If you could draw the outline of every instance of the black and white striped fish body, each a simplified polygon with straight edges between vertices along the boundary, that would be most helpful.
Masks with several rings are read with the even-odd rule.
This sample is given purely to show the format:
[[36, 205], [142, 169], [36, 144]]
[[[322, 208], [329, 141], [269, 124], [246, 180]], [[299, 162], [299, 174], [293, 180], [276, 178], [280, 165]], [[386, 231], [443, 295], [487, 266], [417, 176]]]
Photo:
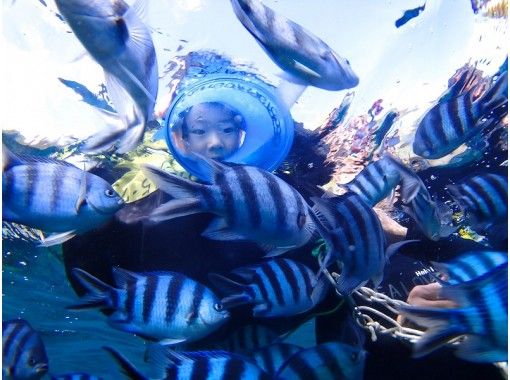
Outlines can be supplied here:
[[306, 203], [302, 196], [292, 187], [271, 173], [255, 167], [239, 165], [230, 167], [204, 157], [201, 162], [206, 168], [211, 185], [202, 185], [152, 167], [145, 167], [147, 174], [161, 190], [176, 198], [153, 211], [148, 217], [155, 222], [200, 212], [211, 212], [218, 216], [204, 232], [203, 235], [214, 240], [251, 240], [269, 248], [266, 256], [273, 256], [303, 245], [309, 240], [315, 230], [315, 226]]
[[310, 85], [329, 90], [339, 90], [351, 88], [358, 85], [359, 79], [353, 71], [348, 60], [341, 57], [335, 52], [322, 40], [296, 23], [276, 13], [257, 0], [231, 0], [234, 11], [239, 20], [271, 58], [280, 68], [290, 75], [289, 80], [306, 85]]
[[457, 304], [458, 308], [428, 308], [408, 306], [398, 306], [399, 311], [411, 320], [420, 325], [428, 328], [425, 334], [414, 344], [414, 356], [419, 357], [424, 356], [440, 347], [449, 341], [460, 336], [468, 336], [461, 343], [455, 346], [455, 354], [463, 359], [476, 362], [489, 362], [508, 361], [508, 261], [471, 280], [452, 285], [446, 285], [441, 288], [439, 297], [450, 300]]
[[51, 380], [102, 380], [102, 378], [92, 375], [85, 373], [67, 373], [69, 374], [64, 374], [51, 377]]
[[311, 269], [302, 264], [290, 259], [273, 259], [256, 266], [236, 269], [233, 273], [243, 279], [244, 283], [239, 283], [222, 276], [214, 274], [209, 275], [214, 284], [228, 294], [221, 302], [227, 309], [244, 304], [253, 304], [253, 316], [263, 318], [270, 317], [292, 316], [308, 311], [320, 302], [325, 294], [326, 288], [326, 281], [322, 276], [318, 279]]
[[48, 372], [48, 359], [43, 341], [38, 334], [30, 325], [27, 321], [20, 319], [2, 321], [2, 378], [8, 380], [34, 380], [42, 378]]
[[474, 251], [464, 253], [460, 256], [446, 263], [432, 262], [433, 266], [437, 271], [446, 275], [448, 279], [438, 279], [442, 284], [453, 285], [473, 280], [478, 277], [507, 262], [508, 262], [508, 252], [490, 251]]
[[211, 290], [199, 283], [181, 274], [173, 272], [151, 272], [140, 274], [133, 273], [119, 268], [114, 268], [113, 273], [117, 288], [113, 288], [80, 269], [74, 269], [73, 273], [81, 283], [89, 290], [89, 294], [83, 298], [83, 304], [71, 308], [106, 307], [116, 310], [108, 319], [109, 324], [120, 330], [134, 333], [144, 337], [160, 340], [166, 344], [174, 344], [194, 341], [202, 338], [221, 326], [229, 316], [228, 311], [221, 309], [221, 303]]
[[[177, 352], [160, 345], [153, 345], [148, 355], [148, 363], [154, 368], [154, 372], [159, 373], [158, 379], [173, 380], [271, 380], [270, 376], [249, 359], [242, 356], [223, 351], [209, 351]], [[124, 372], [130, 379], [143, 380], [148, 379], [143, 375], [122, 355], [110, 347], [104, 347], [114, 358], [119, 364]]]
[[251, 354], [258, 366], [270, 374], [275, 374], [283, 364], [287, 360], [293, 355], [298, 352], [302, 350], [302, 347], [292, 344], [286, 343], [280, 342], [282, 343], [275, 343], [259, 349]]
[[337, 290], [343, 294], [348, 295], [371, 279], [376, 287], [381, 282], [385, 264], [387, 260], [384, 248], [384, 233], [379, 219], [370, 206], [357, 194], [350, 192], [340, 196], [328, 198], [311, 198], [314, 203], [313, 209], [318, 219], [319, 231], [326, 241], [329, 253], [322, 265], [329, 266], [332, 259], [340, 260], [342, 269], [337, 281]]
[[335, 380], [340, 379], [361, 380], [363, 377], [366, 353], [360, 348], [337, 342], [329, 342], [299, 351], [288, 359], [277, 372], [274, 378], [289, 380]]
[[279, 340], [278, 334], [268, 327], [260, 324], [251, 324], [240, 327], [229, 334], [226, 340], [220, 344], [221, 349], [231, 352], [243, 354], [254, 351], [258, 349], [271, 344]]
[[374, 162], [369, 163], [352, 181], [343, 186], [348, 190], [357, 194], [368, 204], [373, 207], [382, 200], [389, 196], [400, 183], [402, 190], [402, 199], [404, 203], [409, 203], [416, 194], [421, 184], [421, 180], [416, 176], [414, 172], [389, 154], [384, 154], [382, 158]]
[[482, 174], [470, 177], [455, 185], [448, 185], [447, 188], [454, 200], [463, 210], [473, 228], [481, 230], [485, 230], [491, 226], [507, 222], [508, 214], [508, 177], [494, 174]]
[[451, 99], [442, 100], [428, 111], [418, 125], [413, 144], [413, 150], [415, 154], [428, 159], [438, 159], [448, 154], [475, 136], [483, 129], [485, 124], [480, 122], [484, 117], [490, 117], [491, 111], [508, 103], [508, 98], [507, 94], [508, 88], [507, 72], [504, 72], [497, 80], [480, 98], [473, 102], [471, 91]]
[[97, 176], [77, 168], [67, 162], [52, 159], [32, 157], [17, 157], [4, 148], [8, 164], [4, 163], [4, 170], [2, 174], [2, 208], [4, 221], [14, 222], [49, 232], [68, 232], [81, 233], [102, 225], [110, 219], [124, 204], [122, 199], [105, 180]]

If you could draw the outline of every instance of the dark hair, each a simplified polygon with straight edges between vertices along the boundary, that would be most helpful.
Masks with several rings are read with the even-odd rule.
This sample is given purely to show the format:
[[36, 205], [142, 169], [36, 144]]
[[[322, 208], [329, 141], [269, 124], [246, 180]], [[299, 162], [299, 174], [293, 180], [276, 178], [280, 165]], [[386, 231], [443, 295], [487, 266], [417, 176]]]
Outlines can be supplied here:
[[[244, 118], [237, 110], [230, 106], [221, 102], [205, 102], [201, 103], [198, 103], [190, 107], [183, 111], [179, 115], [179, 119], [182, 120], [181, 127], [182, 134], [182, 138], [185, 139], [189, 137], [189, 131], [187, 123], [187, 116], [194, 106], [199, 105], [206, 105], [211, 107], [229, 112], [233, 120], [239, 129], [245, 130], [245, 123]], [[240, 120], [235, 118], [236, 116], [240, 116]]]

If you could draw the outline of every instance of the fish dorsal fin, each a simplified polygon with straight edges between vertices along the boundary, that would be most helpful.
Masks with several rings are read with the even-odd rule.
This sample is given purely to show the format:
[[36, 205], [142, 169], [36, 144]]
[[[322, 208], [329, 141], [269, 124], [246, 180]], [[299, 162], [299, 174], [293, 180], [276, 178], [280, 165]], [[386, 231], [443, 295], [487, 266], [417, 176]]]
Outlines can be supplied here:
[[2, 145], [2, 165], [3, 171], [7, 170], [15, 166], [24, 164], [24, 163], [20, 158], [9, 150], [3, 143]]
[[118, 267], [114, 267], [113, 269], [113, 273], [114, 281], [117, 287], [122, 289], [126, 289], [129, 285], [130, 281], [139, 279], [140, 277], [139, 275], [135, 273]]
[[202, 176], [208, 183], [212, 184], [214, 183], [216, 174], [224, 171], [229, 169], [230, 167], [216, 160], [207, 157], [195, 152], [191, 152], [186, 156], [198, 163], [198, 169], [201, 173]]
[[24, 155], [18, 155], [14, 153], [10, 150], [2, 143], [2, 167], [4, 171], [18, 165], [23, 165], [39, 163], [45, 163], [54, 164], [76, 168], [76, 166], [66, 161], [53, 158], [49, 157], [44, 157]]
[[78, 197], [75, 204], [75, 208], [76, 214], [78, 214], [80, 210], [80, 208], [86, 204], [87, 186], [87, 172], [83, 171], [80, 180], [80, 185]]

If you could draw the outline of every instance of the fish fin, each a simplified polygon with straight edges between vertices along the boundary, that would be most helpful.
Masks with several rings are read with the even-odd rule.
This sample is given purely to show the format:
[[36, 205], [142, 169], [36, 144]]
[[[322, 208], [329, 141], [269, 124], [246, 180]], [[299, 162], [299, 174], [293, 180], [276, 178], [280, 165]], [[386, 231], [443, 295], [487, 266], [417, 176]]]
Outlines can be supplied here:
[[186, 339], [184, 338], [174, 339], [176, 338], [166, 338], [160, 341], [157, 343], [163, 346], [169, 346], [178, 344], [186, 341]]
[[261, 304], [257, 304], [253, 309], [253, 316], [256, 317], [264, 317], [269, 309], [268, 305], [265, 303], [259, 303]]
[[154, 223], [158, 223], [167, 220], [173, 219], [179, 217], [191, 215], [199, 213], [204, 211], [202, 208], [201, 201], [197, 199], [193, 198], [184, 198], [182, 199], [175, 199], [168, 202], [158, 207], [149, 214], [147, 218], [150, 222]]
[[131, 96], [124, 86], [119, 78], [113, 74], [107, 71], [104, 71], [106, 86], [108, 94], [113, 104], [118, 116], [122, 121], [124, 125], [124, 128], [126, 128], [131, 124], [131, 120], [135, 119], [135, 108], [133, 100]]
[[226, 294], [243, 292], [246, 286], [222, 275], [214, 273], [209, 273], [208, 278], [215, 287], [219, 289], [222, 293]]
[[5, 171], [15, 166], [22, 165], [24, 164], [23, 160], [18, 156], [12, 152], [7, 148], [5, 144], [2, 143], [2, 170]]
[[52, 234], [42, 239], [39, 245], [41, 247], [48, 247], [61, 244], [71, 239], [75, 236], [76, 236], [76, 231], [74, 230], [69, 230], [71, 231], [67, 231], [60, 233]]
[[111, 354], [114, 359], [119, 365], [124, 373], [129, 379], [138, 380], [147, 380], [147, 378], [137, 370], [135, 366], [130, 362], [121, 354], [117, 351], [111, 347], [107, 346], [101, 347], [106, 351]]
[[80, 185], [78, 197], [75, 204], [75, 208], [76, 214], [78, 214], [80, 210], [80, 208], [86, 204], [87, 186], [87, 172], [83, 171], [80, 181]]
[[214, 184], [216, 173], [222, 172], [228, 169], [230, 167], [221, 162], [202, 155], [198, 153], [194, 152], [187, 153], [188, 158], [196, 162], [197, 166], [197, 170], [200, 172], [201, 176], [204, 180], [210, 184]]
[[228, 310], [235, 307], [252, 303], [254, 301], [253, 300], [249, 295], [245, 294], [235, 294], [237, 295], [232, 295], [225, 297], [221, 299], [221, 303], [224, 308]]
[[148, 1], [146, 0], [136, 0], [130, 7], [128, 11], [129, 12], [134, 12], [140, 21], [144, 23], [144, 24], [147, 23], [148, 7]]
[[410, 203], [416, 196], [419, 192], [421, 187], [421, 182], [420, 180], [409, 175], [403, 175], [402, 178], [401, 190], [402, 198], [403, 203]]
[[155, 103], [156, 101], [155, 97], [151, 94], [148, 90], [132, 72], [119, 62], [118, 65], [121, 70], [132, 80], [135, 84], [147, 97], [151, 102]]
[[483, 116], [489, 113], [489, 112], [503, 104], [508, 102], [508, 72], [506, 71], [501, 74], [494, 84], [479, 98], [473, 103], [475, 109], [480, 108]]
[[246, 236], [237, 232], [230, 230], [225, 219], [221, 217], [218, 217], [213, 219], [207, 228], [202, 232], [202, 236], [213, 240], [228, 241], [244, 240], [248, 240]]
[[137, 274], [133, 272], [117, 267], [113, 267], [112, 272], [114, 281], [116, 286], [121, 289], [127, 289], [128, 285], [131, 282], [140, 278], [141, 277]]
[[321, 302], [322, 300], [325, 296], [329, 288], [329, 283], [322, 271], [321, 271], [318, 276], [317, 282], [314, 287], [310, 296], [310, 298], [314, 306]]
[[247, 267], [238, 268], [230, 272], [240, 277], [249, 283], [252, 282], [255, 273], [256, 267], [247, 266]]
[[197, 313], [194, 311], [192, 311], [188, 313], [185, 318], [186, 324], [189, 325], [193, 319], [197, 317]]
[[486, 363], [491, 363], [507, 361], [507, 349], [498, 349], [491, 345], [484, 336], [468, 335], [456, 348], [455, 355], [460, 358], [473, 362]]
[[79, 309], [101, 307], [107, 307], [111, 306], [110, 295], [114, 288], [81, 269], [73, 267], [72, 272], [73, 275], [83, 287], [85, 287], [88, 292], [85, 296], [81, 298], [82, 303], [68, 307], [70, 309]]
[[278, 256], [283, 254], [289, 251], [290, 250], [295, 248], [295, 246], [283, 247], [278, 247], [262, 246], [265, 251], [264, 258], [270, 258]]
[[197, 199], [198, 195], [205, 186], [201, 184], [194, 182], [174, 174], [166, 172], [156, 167], [148, 165], [143, 165], [142, 169], [145, 175], [155, 183], [159, 189], [175, 198], [190, 198]]
[[331, 198], [325, 198], [311, 197], [310, 200], [312, 200], [314, 204], [312, 208], [312, 211], [317, 218], [320, 223], [328, 230], [334, 229], [335, 219], [331, 205]]
[[296, 83], [296, 81], [291, 81], [284, 79], [279, 83], [277, 89], [277, 93], [279, 97], [287, 107], [289, 110], [294, 105], [306, 89], [308, 86], [303, 80], [302, 83]]

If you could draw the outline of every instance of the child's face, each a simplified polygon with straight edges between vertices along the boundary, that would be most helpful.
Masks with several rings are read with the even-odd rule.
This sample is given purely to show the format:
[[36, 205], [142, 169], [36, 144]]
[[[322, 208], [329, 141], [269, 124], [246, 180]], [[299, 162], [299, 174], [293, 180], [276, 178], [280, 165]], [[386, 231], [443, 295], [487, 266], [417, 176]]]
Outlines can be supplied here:
[[187, 144], [190, 150], [201, 154], [207, 157], [220, 160], [230, 155], [238, 149], [240, 141], [240, 130], [233, 118], [235, 117], [230, 112], [219, 107], [215, 107], [205, 104], [199, 104], [192, 107], [186, 117], [186, 123], [188, 130]]

